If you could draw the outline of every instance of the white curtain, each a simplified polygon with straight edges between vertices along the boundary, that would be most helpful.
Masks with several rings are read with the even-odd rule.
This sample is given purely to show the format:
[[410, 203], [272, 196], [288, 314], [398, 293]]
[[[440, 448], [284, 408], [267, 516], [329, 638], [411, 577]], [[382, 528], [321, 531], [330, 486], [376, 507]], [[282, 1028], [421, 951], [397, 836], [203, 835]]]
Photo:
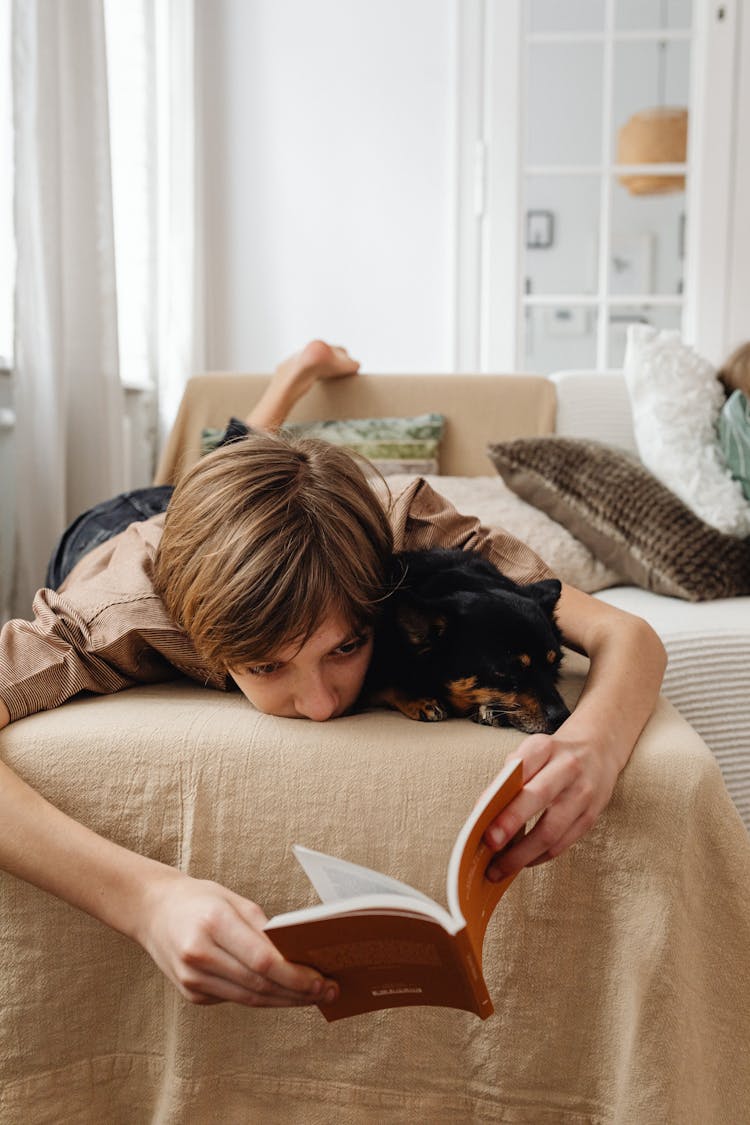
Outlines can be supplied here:
[[155, 371], [158, 411], [158, 442], [160, 446], [170, 431], [187, 378], [205, 369], [202, 224], [198, 219], [202, 212], [199, 116], [196, 111], [195, 0], [146, 0], [155, 7], [156, 102], [159, 109], [156, 147], [158, 247], [156, 302], [159, 317]]
[[34, 591], [43, 583], [47, 560], [58, 535], [75, 514], [120, 490], [122, 457], [122, 394], [118, 370], [116, 302], [103, 11], [101, 0], [66, 0], [65, 5], [39, 0], [16, 0], [13, 9], [13, 81], [14, 85], [16, 278], [14, 388], [16, 411], [17, 483], [17, 563], [14, 588], [15, 612], [27, 616]]
[[[130, 459], [123, 447], [125, 403], [121, 378], [121, 356], [147, 357], [136, 377], [153, 403], [153, 444], [170, 426], [186, 379], [202, 366], [201, 302], [197, 286], [199, 246], [195, 220], [194, 0], [126, 0], [137, 9], [142, 36], [126, 46], [125, 66], [119, 66], [119, 105], [127, 102], [130, 82], [141, 82], [148, 93], [140, 121], [119, 123], [110, 113], [108, 81], [107, 14], [125, 0], [13, 0], [13, 67], [15, 155], [15, 220], [17, 251], [14, 382], [16, 413], [17, 480], [16, 561], [11, 612], [27, 618], [35, 590], [42, 585], [49, 554], [65, 525], [86, 508], [144, 480], [125, 479]], [[136, 184], [128, 181], [136, 162], [113, 160], [109, 129], [123, 128], [115, 152], [136, 144], [141, 177]], [[137, 281], [127, 267], [130, 243], [140, 238], [148, 264]], [[118, 284], [121, 308], [146, 308], [146, 317], [123, 317], [120, 330], [131, 338], [118, 340]], [[128, 201], [128, 225], [114, 221], [113, 173], [115, 192]], [[126, 361], [122, 376], [132, 382]]]

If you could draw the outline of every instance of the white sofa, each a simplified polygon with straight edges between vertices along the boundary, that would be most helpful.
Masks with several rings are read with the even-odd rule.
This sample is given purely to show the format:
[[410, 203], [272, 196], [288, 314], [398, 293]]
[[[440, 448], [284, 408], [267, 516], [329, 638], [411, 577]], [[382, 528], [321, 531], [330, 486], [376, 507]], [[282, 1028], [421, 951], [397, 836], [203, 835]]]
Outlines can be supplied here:
[[[746, 826], [750, 829], [750, 597], [691, 603], [630, 586], [616, 586], [597, 592], [595, 596], [648, 620], [661, 637], [670, 656], [663, 688], [665, 694], [702, 737], [718, 759], [725, 781]], [[624, 377], [618, 373], [603, 374], [562, 372], [551, 377], [557, 392], [556, 432], [563, 436], [598, 439], [637, 455], [630, 401]]]
[[[551, 863], [528, 869], [515, 880], [493, 918], [484, 945], [484, 971], [497, 1013], [483, 1024], [468, 1013], [416, 1007], [328, 1024], [316, 1009], [254, 1012], [231, 1004], [199, 1009], [182, 1000], [139, 946], [29, 884], [0, 874], [0, 1121], [178, 1125], [219, 1121], [359, 1125], [371, 1122], [513, 1122], [517, 1125], [580, 1125], [585, 1121], [740, 1121], [750, 1100], [745, 1046], [750, 1038], [750, 982], [745, 971], [750, 934], [750, 909], [742, 892], [750, 866], [750, 841], [724, 785], [715, 756], [668, 700], [661, 698], [603, 814], [585, 838]], [[459, 720], [423, 725], [386, 711], [357, 714], [322, 725], [259, 715], [242, 697], [179, 681], [133, 688], [111, 697], [82, 697], [0, 731], [0, 755], [52, 802], [106, 837], [198, 877], [214, 879], [261, 904], [269, 916], [310, 903], [314, 897], [289, 848], [295, 841], [392, 874], [441, 901], [450, 847], [471, 806], [523, 735]], [[558, 391], [561, 426], [567, 429], [566, 410], [585, 425], [592, 396], [576, 406], [574, 380], [503, 376], [363, 377], [335, 387], [316, 387], [294, 414], [299, 420], [439, 411], [447, 417], [442, 467], [462, 488], [491, 494], [495, 504], [513, 499], [486, 460], [486, 442], [553, 432]], [[748, 787], [732, 764], [749, 747], [747, 710], [725, 693], [731, 667], [749, 653], [738, 619], [748, 603], [691, 605], [619, 588], [601, 596], [628, 599], [656, 623], [673, 655], [667, 689], [677, 699], [683, 682], [697, 685], [683, 705], [712, 741], [737, 804], [746, 808]], [[191, 381], [159, 472], [163, 479], [198, 457], [201, 428], [247, 412], [267, 383], [262, 377], [211, 374]], [[562, 691], [572, 707], [580, 691], [586, 662], [573, 654], [564, 661]], [[720, 723], [736, 704], [733, 743]]]
[[[571, 438], [593, 438], [637, 455], [628, 390], [622, 373], [565, 372], [550, 376], [362, 376], [337, 386], [319, 385], [295, 409], [290, 420], [417, 414], [429, 409], [443, 413], [447, 421], [440, 457], [441, 476], [430, 481], [464, 512], [480, 516], [486, 524], [508, 527], [542, 555], [560, 576], [649, 621], [661, 637], [670, 655], [663, 692], [701, 736], [719, 761], [728, 790], [750, 832], [750, 692], [747, 687], [747, 670], [750, 666], [750, 597], [693, 603], [624, 584], [558, 526], [551, 556], [546, 553], [552, 527], [548, 518], [512, 496], [495, 471], [486, 453], [488, 442], [554, 433]], [[201, 428], [223, 425], [230, 410], [240, 414], [256, 401], [267, 381], [262, 377], [233, 374], [210, 374], [191, 379], [157, 472], [156, 483], [166, 483], [199, 456]]]

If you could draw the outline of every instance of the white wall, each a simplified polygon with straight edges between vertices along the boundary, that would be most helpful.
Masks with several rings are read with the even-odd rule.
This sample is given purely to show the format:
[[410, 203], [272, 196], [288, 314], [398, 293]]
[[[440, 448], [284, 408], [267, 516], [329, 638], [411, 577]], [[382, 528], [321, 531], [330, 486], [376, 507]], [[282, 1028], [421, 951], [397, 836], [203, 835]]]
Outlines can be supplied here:
[[[207, 366], [217, 368], [268, 370], [282, 356], [316, 334], [348, 346], [369, 371], [451, 371], [454, 353], [455, 293], [455, 45], [460, 0], [202, 0], [198, 8], [199, 111], [202, 116]], [[532, 181], [531, 205], [554, 210], [559, 218], [555, 249], [537, 252], [528, 260], [534, 292], [593, 290], [597, 246], [591, 236], [599, 197], [583, 208], [582, 182]], [[614, 202], [617, 226], [623, 239], [655, 231], [652, 284], [659, 293], [674, 293], [681, 267], [676, 250], [683, 196], [632, 200], [618, 186]], [[562, 86], [573, 96], [584, 67], [557, 82], [541, 47], [547, 79], [531, 87], [528, 111], [532, 134], [549, 160], [550, 139], [558, 132], [570, 157], [572, 127], [584, 139], [601, 135], [579, 112], [554, 116], [555, 106], [563, 107]], [[615, 117], [618, 123], [645, 100], [657, 101], [655, 45], [618, 46]], [[541, 355], [545, 310], [535, 310], [537, 347], [529, 358], [535, 371], [595, 363], [594, 338], [554, 335]], [[747, 237], [735, 244], [727, 317], [731, 342], [750, 336], [746, 313]], [[666, 72], [666, 101], [685, 103], [688, 82], [686, 44], [671, 44]], [[748, 140], [739, 144], [733, 219], [737, 232], [746, 234], [750, 213], [746, 200]], [[653, 314], [655, 323], [677, 326], [680, 309], [663, 309]], [[649, 3], [638, 0], [638, 9], [617, 8], [648, 24]], [[747, 100], [739, 102], [737, 127], [748, 132]], [[746, 19], [740, 57], [750, 55]], [[612, 327], [612, 337], [621, 353], [623, 329]], [[597, 99], [584, 99], [596, 116]], [[568, 12], [550, 0], [551, 11]], [[568, 207], [565, 191], [576, 195]]]
[[733, 196], [731, 203], [732, 231], [726, 333], [729, 349], [750, 340], [750, 3], [739, 6], [739, 34], [737, 44], [737, 81], [734, 129], [735, 140], [734, 151], [735, 164], [734, 171]]
[[263, 371], [314, 335], [347, 345], [368, 371], [447, 371], [452, 363], [454, 218], [453, 207], [453, 3], [449, 0], [225, 0], [204, 1], [198, 12], [198, 65], [206, 83], [199, 96], [204, 136], [203, 178], [207, 320], [206, 345], [208, 367]]

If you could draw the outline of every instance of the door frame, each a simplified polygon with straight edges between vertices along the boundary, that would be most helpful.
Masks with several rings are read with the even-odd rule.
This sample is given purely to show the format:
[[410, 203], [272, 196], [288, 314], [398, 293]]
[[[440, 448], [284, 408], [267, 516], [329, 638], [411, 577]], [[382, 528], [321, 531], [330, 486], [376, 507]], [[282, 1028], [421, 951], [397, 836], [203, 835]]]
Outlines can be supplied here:
[[[523, 0], [456, 0], [456, 215], [454, 367], [458, 371], [522, 371], [523, 307], [520, 290], [523, 227], [522, 148], [525, 121], [523, 57]], [[748, 291], [750, 244], [743, 253], [737, 250], [734, 233], [750, 231], [750, 192], [738, 192], [750, 179], [750, 108], [739, 97], [748, 93], [750, 61], [750, 12], [742, 22], [739, 0], [694, 0], [692, 39], [688, 177], [686, 197], [687, 231], [683, 317], [683, 337], [714, 362], [719, 363], [742, 332], [750, 336], [750, 323], [743, 330], [739, 286]]]

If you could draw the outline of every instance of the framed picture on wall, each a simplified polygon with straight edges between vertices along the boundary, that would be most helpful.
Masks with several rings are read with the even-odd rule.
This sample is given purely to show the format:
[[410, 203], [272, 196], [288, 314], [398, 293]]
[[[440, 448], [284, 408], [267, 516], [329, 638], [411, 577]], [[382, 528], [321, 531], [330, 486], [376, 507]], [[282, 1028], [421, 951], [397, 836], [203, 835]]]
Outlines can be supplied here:
[[529, 210], [526, 214], [526, 249], [547, 249], [552, 247], [554, 240], [554, 213], [547, 210]]

